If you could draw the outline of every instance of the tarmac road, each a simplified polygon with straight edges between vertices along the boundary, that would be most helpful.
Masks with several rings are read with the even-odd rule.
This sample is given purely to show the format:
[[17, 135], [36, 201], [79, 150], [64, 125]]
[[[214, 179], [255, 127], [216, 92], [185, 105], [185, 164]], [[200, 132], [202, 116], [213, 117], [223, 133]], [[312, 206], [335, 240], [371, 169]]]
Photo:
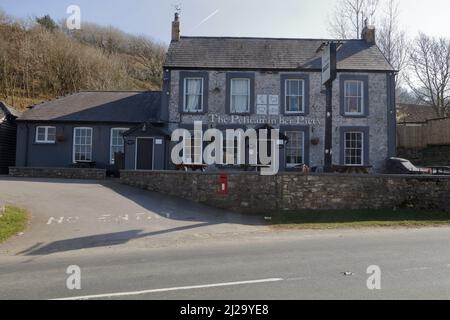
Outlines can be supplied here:
[[[213, 209], [184, 201], [118, 185], [113, 182], [75, 182], [0, 178], [0, 195], [5, 201], [29, 208], [33, 214], [32, 225], [22, 237], [16, 237], [0, 246], [0, 299], [50, 299], [67, 298], [96, 299], [231, 299], [450, 299], [450, 228], [301, 231], [275, 231], [263, 226], [259, 220]], [[367, 268], [374, 265], [381, 269], [381, 290], [369, 290], [367, 286]], [[66, 269], [72, 265], [79, 266], [81, 290], [68, 290]], [[142, 214], [140, 221], [135, 217], [137, 213]]]

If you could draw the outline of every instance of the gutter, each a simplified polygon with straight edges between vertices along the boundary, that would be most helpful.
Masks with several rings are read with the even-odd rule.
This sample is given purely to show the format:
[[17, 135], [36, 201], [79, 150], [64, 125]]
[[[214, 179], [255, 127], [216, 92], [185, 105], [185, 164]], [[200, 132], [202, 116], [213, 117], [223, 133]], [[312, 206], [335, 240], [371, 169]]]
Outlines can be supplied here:
[[[270, 68], [252, 68], [232, 67], [234, 68], [226, 67], [203, 67], [195, 66], [191, 67], [183, 66], [179, 67], [175, 66], [164, 66], [164, 69], [171, 70], [197, 70], [220, 71], [249, 71], [270, 72], [274, 73], [287, 72], [312, 72], [319, 73], [323, 70], [319, 68], [283, 68], [278, 69]], [[337, 69], [337, 72], [346, 73], [398, 73], [398, 71], [393, 69], [392, 70], [382, 69]]]

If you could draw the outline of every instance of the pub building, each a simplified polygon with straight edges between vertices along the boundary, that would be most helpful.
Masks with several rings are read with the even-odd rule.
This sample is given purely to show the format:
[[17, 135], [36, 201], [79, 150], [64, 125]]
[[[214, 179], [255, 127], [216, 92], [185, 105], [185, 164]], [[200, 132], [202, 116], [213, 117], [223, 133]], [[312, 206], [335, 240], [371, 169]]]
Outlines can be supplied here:
[[[303, 170], [307, 167], [319, 172], [332, 169], [346, 169], [374, 173], [383, 172], [385, 160], [396, 155], [395, 70], [388, 62], [376, 44], [374, 27], [366, 24], [360, 40], [218, 37], [197, 37], [181, 36], [179, 14], [172, 23], [172, 38], [164, 64], [162, 92], [82, 92], [34, 106], [18, 119], [16, 167], [48, 167], [85, 166], [134, 170], [170, 170], [176, 168], [171, 158], [171, 150], [177, 143], [170, 140], [174, 130], [181, 128], [193, 131], [195, 121], [202, 121], [202, 131], [213, 128], [224, 132], [228, 129], [278, 129], [280, 133], [278, 145], [280, 171]], [[248, 165], [211, 165], [206, 169], [249, 170]], [[224, 141], [224, 153], [236, 153], [237, 144]], [[196, 163], [192, 154], [184, 164], [204, 168], [204, 163]]]

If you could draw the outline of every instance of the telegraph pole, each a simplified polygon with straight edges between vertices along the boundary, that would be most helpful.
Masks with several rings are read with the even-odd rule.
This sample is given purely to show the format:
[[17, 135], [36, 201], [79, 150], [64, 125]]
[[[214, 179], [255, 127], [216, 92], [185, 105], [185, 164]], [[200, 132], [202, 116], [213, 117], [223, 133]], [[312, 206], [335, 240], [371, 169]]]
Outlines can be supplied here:
[[333, 82], [337, 76], [337, 43], [330, 41], [332, 42], [327, 43], [322, 57], [322, 84], [324, 84], [326, 88], [326, 106], [325, 123], [324, 156], [324, 172], [328, 173], [332, 173], [332, 156], [333, 158], [332, 146], [333, 108], [332, 110], [333, 103], [332, 99], [333, 89]]

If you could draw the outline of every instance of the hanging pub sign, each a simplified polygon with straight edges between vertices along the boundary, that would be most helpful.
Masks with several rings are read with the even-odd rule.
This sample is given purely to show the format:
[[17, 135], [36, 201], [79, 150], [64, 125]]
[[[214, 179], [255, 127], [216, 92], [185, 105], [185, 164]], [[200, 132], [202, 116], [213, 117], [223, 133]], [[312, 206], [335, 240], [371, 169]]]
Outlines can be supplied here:
[[326, 84], [327, 82], [332, 81], [336, 79], [336, 71], [337, 65], [336, 60], [336, 43], [330, 42], [324, 48], [322, 56], [322, 84]]

